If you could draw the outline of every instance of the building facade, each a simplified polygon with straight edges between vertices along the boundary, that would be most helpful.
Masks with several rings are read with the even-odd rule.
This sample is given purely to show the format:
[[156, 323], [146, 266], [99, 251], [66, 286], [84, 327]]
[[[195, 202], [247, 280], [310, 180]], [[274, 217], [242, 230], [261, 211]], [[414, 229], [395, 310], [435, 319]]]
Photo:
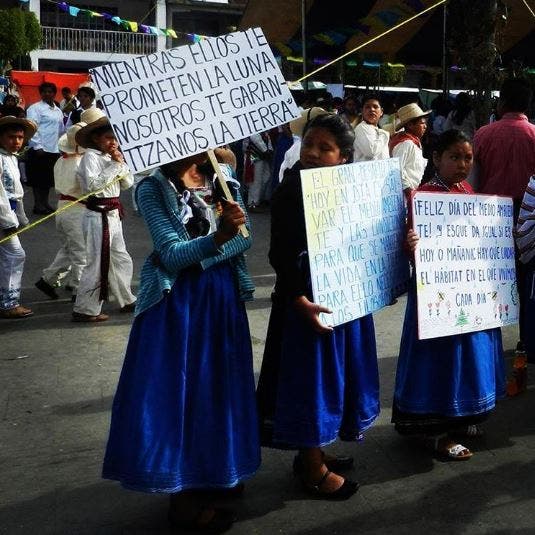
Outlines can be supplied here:
[[159, 0], [89, 0], [90, 3], [75, 1], [67, 3], [73, 6], [98, 12], [105, 12], [123, 19], [161, 28], [173, 28], [177, 33], [179, 39], [136, 32], [126, 31], [105, 18], [82, 15], [73, 16], [58, 7], [58, 3], [45, 0], [30, 0], [29, 9], [35, 13], [42, 27], [43, 37], [41, 47], [30, 54], [33, 71], [82, 72], [102, 64], [120, 61], [136, 56], [150, 54], [171, 47], [192, 42], [183, 33], [192, 33], [211, 36], [220, 35], [236, 29], [247, 0], [210, 1], [194, 0], [177, 0], [173, 1]]

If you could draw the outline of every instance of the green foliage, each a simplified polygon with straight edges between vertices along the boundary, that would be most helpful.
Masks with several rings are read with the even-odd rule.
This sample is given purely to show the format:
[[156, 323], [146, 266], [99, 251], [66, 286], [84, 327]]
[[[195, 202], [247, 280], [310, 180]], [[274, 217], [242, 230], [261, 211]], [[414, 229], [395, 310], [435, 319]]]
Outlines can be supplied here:
[[0, 11], [0, 60], [3, 70], [7, 62], [18, 56], [24, 55], [37, 48], [41, 41], [41, 29], [38, 21], [33, 12], [25, 11], [15, 8]]
[[500, 74], [497, 67], [498, 51], [496, 45], [496, 34], [500, 30], [501, 20], [501, 3], [496, 0], [481, 0], [470, 2], [463, 0], [449, 0], [448, 5], [449, 48], [453, 63], [465, 68], [465, 78], [468, 88], [472, 90], [475, 96], [474, 105], [478, 125], [486, 123], [491, 109], [491, 91], [499, 86]]
[[345, 77], [346, 83], [371, 87], [384, 86], [396, 86], [402, 84], [405, 78], [406, 72], [406, 68], [401, 66], [392, 67], [385, 63], [378, 68], [374, 68], [366, 67], [361, 64], [351, 64], [346, 66]]

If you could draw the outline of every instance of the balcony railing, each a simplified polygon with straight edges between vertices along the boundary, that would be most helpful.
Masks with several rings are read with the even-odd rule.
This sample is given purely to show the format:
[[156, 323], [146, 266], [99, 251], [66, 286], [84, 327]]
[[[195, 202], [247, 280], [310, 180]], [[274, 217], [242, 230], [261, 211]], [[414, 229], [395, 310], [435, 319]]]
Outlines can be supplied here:
[[111, 31], [48, 27], [42, 27], [43, 37], [40, 49], [70, 51], [111, 53], [144, 55], [156, 52], [157, 46], [157, 37], [153, 35], [138, 33]]

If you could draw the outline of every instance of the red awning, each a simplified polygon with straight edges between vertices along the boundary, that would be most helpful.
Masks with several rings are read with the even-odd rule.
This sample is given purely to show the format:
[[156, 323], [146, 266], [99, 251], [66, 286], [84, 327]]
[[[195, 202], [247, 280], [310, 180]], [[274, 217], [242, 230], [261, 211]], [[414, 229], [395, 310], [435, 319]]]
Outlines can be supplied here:
[[57, 101], [63, 99], [60, 92], [62, 87], [70, 87], [75, 95], [80, 85], [85, 84], [89, 81], [89, 75], [86, 73], [62, 73], [46, 71], [11, 71], [11, 77], [13, 82], [17, 87], [21, 102], [19, 105], [26, 107], [40, 100], [38, 88], [41, 83], [46, 82], [54, 83], [58, 89]]

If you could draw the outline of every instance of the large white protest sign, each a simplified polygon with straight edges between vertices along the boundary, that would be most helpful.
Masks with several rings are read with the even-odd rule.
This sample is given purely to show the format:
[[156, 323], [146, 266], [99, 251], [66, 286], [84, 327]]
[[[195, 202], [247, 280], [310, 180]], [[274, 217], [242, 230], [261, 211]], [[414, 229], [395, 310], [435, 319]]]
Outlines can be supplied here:
[[286, 123], [299, 116], [299, 112], [277, 63], [261, 29], [254, 28], [249, 30], [201, 40], [197, 43], [98, 67], [91, 70], [91, 74], [128, 164], [134, 172], [145, 170], [226, 144]]
[[516, 323], [518, 319], [518, 299], [515, 272], [515, 257], [513, 235], [513, 206], [511, 198], [494, 196], [420, 192], [415, 195], [413, 201], [414, 228], [420, 237], [415, 254], [415, 271], [417, 290], [419, 339], [425, 339], [476, 331]]
[[408, 260], [401, 250], [405, 235], [405, 211], [401, 183], [399, 160], [391, 159], [315, 169], [302, 170], [301, 174], [308, 249], [314, 302], [332, 310], [332, 315], [322, 314], [321, 319], [326, 324], [336, 326], [368, 314], [385, 306], [406, 289], [408, 275]]

